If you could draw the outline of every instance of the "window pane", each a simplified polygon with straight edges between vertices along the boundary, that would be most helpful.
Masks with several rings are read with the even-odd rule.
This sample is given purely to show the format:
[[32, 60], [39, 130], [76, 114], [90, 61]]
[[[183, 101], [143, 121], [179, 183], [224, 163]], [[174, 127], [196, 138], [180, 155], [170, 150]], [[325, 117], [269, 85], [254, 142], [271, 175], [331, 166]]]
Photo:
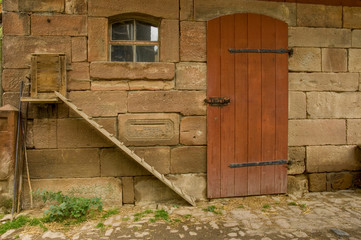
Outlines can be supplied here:
[[158, 60], [158, 46], [136, 46], [136, 61], [139, 62], [157, 62]]
[[136, 40], [145, 41], [158, 41], [158, 28], [151, 25], [151, 24], [140, 22], [137, 21], [136, 24]]
[[112, 24], [112, 40], [134, 40], [134, 22], [132, 21], [125, 21], [127, 22], [116, 23]]
[[133, 46], [119, 45], [114, 45], [112, 46], [111, 47], [111, 61], [132, 62], [133, 60]]

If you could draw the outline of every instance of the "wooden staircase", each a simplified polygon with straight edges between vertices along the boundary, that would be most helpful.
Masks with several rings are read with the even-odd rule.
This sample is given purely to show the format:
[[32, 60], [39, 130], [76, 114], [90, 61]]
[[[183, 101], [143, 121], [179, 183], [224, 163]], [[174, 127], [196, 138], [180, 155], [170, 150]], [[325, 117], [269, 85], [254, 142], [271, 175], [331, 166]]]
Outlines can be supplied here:
[[68, 99], [61, 94], [59, 92], [55, 91], [56, 96], [90, 124], [92, 126], [96, 129], [104, 136], [125, 153], [135, 161], [138, 163], [151, 173], [157, 178], [170, 188], [176, 193], [193, 206], [196, 206], [195, 198], [191, 196], [186, 193], [180, 188], [174, 185], [174, 183], [172, 182], [159, 172], [152, 166], [147, 163], [144, 159], [138, 156], [135, 152], [131, 150], [121, 142], [112, 134], [105, 130], [102, 125], [100, 125], [96, 122], [91, 117], [84, 113], [81, 109], [77, 107], [72, 103], [70, 99]]

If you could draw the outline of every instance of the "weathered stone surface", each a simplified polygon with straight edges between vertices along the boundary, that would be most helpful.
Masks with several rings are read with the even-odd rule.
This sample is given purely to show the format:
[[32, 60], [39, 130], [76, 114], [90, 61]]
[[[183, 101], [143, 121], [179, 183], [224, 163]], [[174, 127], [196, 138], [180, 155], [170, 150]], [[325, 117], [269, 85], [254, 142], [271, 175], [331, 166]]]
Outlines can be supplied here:
[[170, 90], [175, 88], [175, 81], [156, 81], [138, 80], [133, 80], [128, 82], [130, 91], [131, 90]]
[[296, 25], [296, 5], [291, 3], [284, 3], [265, 1], [254, 1], [240, 0], [236, 1], [230, 0], [225, 0], [221, 1], [215, 0], [198, 0], [194, 2], [194, 14], [196, 20], [209, 20], [220, 16], [227, 15], [235, 13], [255, 13], [270, 16], [274, 18], [279, 19], [288, 23], [291, 27]]
[[290, 91], [289, 94], [289, 119], [300, 118], [306, 118], [306, 94], [302, 92], [298, 92]]
[[72, 62], [78, 62], [87, 61], [87, 38], [85, 37], [73, 37], [72, 40]]
[[325, 72], [346, 72], [347, 70], [347, 50], [345, 49], [340, 49], [324, 48], [326, 49], [322, 49], [322, 71]]
[[87, 12], [87, 0], [65, 0], [65, 12], [68, 14], [86, 14]]
[[30, 74], [30, 70], [28, 69], [3, 69], [2, 76], [2, 87], [4, 91], [19, 91], [20, 89], [20, 84], [21, 80], [25, 81], [27, 76]]
[[25, 0], [18, 0], [19, 4], [19, 10], [25, 12], [63, 12], [64, 10], [64, 0], [31, 0], [33, 1]]
[[303, 194], [308, 192], [308, 180], [306, 176], [304, 175], [298, 175], [294, 176], [288, 176], [288, 180], [287, 193], [292, 194], [298, 197], [301, 197]]
[[288, 153], [289, 157], [288, 158], [290, 162], [289, 165], [288, 174], [294, 175], [296, 174], [300, 174], [304, 173], [305, 169], [306, 150], [305, 149], [304, 147], [289, 147], [288, 149]]
[[[105, 207], [117, 208], [122, 206], [122, 183], [120, 179], [114, 178], [71, 178], [67, 179], [36, 179], [31, 181], [33, 190], [39, 189], [44, 190], [44, 189], [49, 190], [55, 192], [62, 191], [63, 194], [70, 195], [79, 196], [89, 198], [101, 197], [103, 203]], [[30, 203], [28, 202], [29, 196], [27, 195], [30, 191], [27, 188], [28, 184], [24, 183], [25, 188], [24, 190], [25, 208], [28, 208]], [[44, 202], [40, 200], [35, 202], [35, 206], [38, 207], [44, 206]]]
[[22, 13], [8, 12], [4, 12], [2, 16], [3, 24], [3, 34], [6, 35], [29, 35], [30, 33], [30, 18], [28, 14]]
[[128, 204], [133, 204], [135, 200], [134, 193], [134, 182], [133, 177], [124, 177], [120, 180], [122, 181], [122, 191], [123, 203]]
[[107, 18], [88, 18], [88, 59], [90, 62], [97, 61], [107, 61], [108, 59], [108, 29], [108, 22]]
[[181, 62], [183, 63], [178, 63], [176, 66], [176, 89], [195, 90], [204, 90], [206, 89], [207, 81], [207, 64], [205, 63], [191, 63]]
[[180, 20], [192, 20], [194, 16], [194, 5], [193, 0], [180, 0]]
[[91, 90], [94, 91], [122, 91], [129, 90], [129, 82], [125, 80], [117, 81], [116, 81], [112, 80], [114, 81], [91, 81]]
[[90, 90], [90, 80], [80, 80], [74, 79], [70, 80], [69, 78], [68, 82], [67, 89], [71, 91], [89, 90]]
[[80, 62], [82, 63], [72, 63], [72, 70], [68, 72], [68, 90], [89, 90], [90, 88], [89, 64], [90, 63], [84, 62]]
[[307, 95], [307, 111], [311, 119], [312, 118], [361, 118], [361, 93], [359, 92], [331, 93], [333, 92], [308, 92]]
[[194, 197], [198, 200], [207, 200], [207, 196], [206, 195], [207, 191], [207, 187], [206, 174], [183, 174], [179, 175], [172, 175], [168, 176], [169, 180], [173, 181], [175, 185], [183, 189], [185, 192]]
[[170, 151], [171, 151], [169, 147], [136, 147], [132, 148], [139, 157], [144, 158], [147, 163], [148, 163], [161, 173], [166, 174], [170, 173], [170, 158], [171, 154]]
[[133, 0], [127, 0], [123, 1], [113, 0], [102, 1], [94, 0], [88, 0], [88, 12], [90, 16], [103, 16], [108, 17], [117, 15], [121, 13], [132, 13], [137, 12], [150, 15], [155, 17], [159, 17], [167, 19], [177, 19], [179, 16], [179, 4], [178, 0], [171, 1], [167, 0], [155, 0], [151, 1]]
[[351, 30], [346, 29], [324, 28], [312, 28], [300, 27], [294, 28], [296, 27], [289, 27], [289, 46], [292, 47], [351, 47]]
[[33, 179], [67, 178], [72, 177], [93, 177], [100, 176], [99, 153], [99, 149], [46, 149], [42, 150], [27, 150], [29, 165], [30, 177]]
[[338, 28], [342, 27], [342, 6], [327, 6], [323, 5], [303, 4], [297, 4], [297, 26], [306, 27], [326, 27], [331, 28], [333, 27]]
[[353, 30], [352, 31], [352, 47], [355, 47], [360, 48], [361, 46], [361, 30], [355, 30], [357, 29]]
[[361, 58], [360, 53], [361, 55], [361, 49], [349, 49], [349, 60], [348, 58], [349, 63], [348, 70], [351, 72], [361, 72], [361, 68], [360, 64]]
[[171, 20], [163, 19], [160, 26], [160, 61], [163, 62], [178, 62], [179, 60], [179, 21], [177, 20]]
[[343, 7], [343, 27], [346, 28], [361, 28], [361, 8], [359, 7]]
[[[85, 120], [81, 119], [57, 119], [57, 140], [59, 148], [68, 148], [91, 147], [107, 147], [114, 146], [96, 130], [88, 124]], [[115, 132], [116, 122], [114, 118], [103, 118], [99, 119], [94, 119], [100, 124], [108, 131], [114, 134]]]
[[11, 141], [11, 138], [16, 136], [7, 131], [0, 131], [0, 180], [6, 180], [9, 178], [10, 174], [10, 167], [13, 165], [14, 161], [14, 155], [15, 157], [14, 151], [15, 153], [14, 148], [12, 145], [13, 141]]
[[18, 0], [7, 0], [3, 2], [2, 3], [2, 7], [3, 11], [16, 12], [18, 11]]
[[177, 145], [179, 142], [179, 115], [175, 114], [118, 114], [118, 123], [119, 139], [127, 145], [141, 146], [160, 145]]
[[326, 173], [317, 173], [315, 174], [310, 174], [308, 175], [309, 179], [309, 191], [312, 192], [321, 192], [326, 191], [327, 187], [326, 178]]
[[3, 60], [4, 68], [28, 68], [30, 64], [31, 54], [34, 53], [65, 53], [68, 59], [71, 59], [71, 38], [66, 36], [24, 36], [26, 37], [18, 36], [4, 36], [3, 41]]
[[353, 171], [354, 170], [361, 170], [361, 163], [358, 159], [356, 148], [355, 146], [311, 146], [307, 148], [307, 156], [306, 167], [308, 172], [335, 172], [347, 170]]
[[8, 193], [9, 191], [9, 185], [8, 181], [0, 181], [0, 194], [3, 193]]
[[173, 80], [175, 73], [175, 68], [173, 63], [140, 63], [118, 62], [93, 62], [90, 66], [90, 75], [92, 79], [112, 79], [116, 80], [123, 79], [138, 79], [161, 80]]
[[347, 172], [343, 172], [341, 173], [328, 173], [327, 176], [327, 189], [328, 191], [333, 190], [341, 190], [348, 189], [352, 186], [353, 180], [353, 176], [351, 173]]
[[155, 91], [153, 92], [139, 91], [137, 92], [129, 92], [128, 97], [128, 111], [131, 112], [179, 112], [185, 115], [206, 115], [206, 106], [204, 102], [206, 95], [204, 91]]
[[181, 34], [180, 37], [180, 57], [181, 61], [206, 61], [206, 35], [207, 29], [206, 22], [200, 22], [182, 21], [180, 25]]
[[186, 145], [205, 145], [207, 142], [207, 120], [205, 116], [192, 116], [188, 117], [184, 117], [181, 119], [180, 130], [180, 143]]
[[293, 55], [289, 58], [289, 70], [292, 71], [321, 71], [321, 49], [319, 48], [294, 48], [293, 51], [294, 51]]
[[361, 144], [361, 119], [348, 119], [347, 122], [347, 143], [350, 144]]
[[78, 15], [58, 15], [48, 16], [33, 14], [31, 17], [31, 29], [32, 35], [39, 35], [62, 36], [83, 36], [87, 35], [87, 17]]
[[3, 92], [2, 99], [2, 104], [5, 105], [9, 104], [10, 105], [14, 106], [18, 106], [19, 98], [19, 93], [17, 92], [5, 92], [4, 94]]
[[77, 107], [81, 108], [84, 112], [91, 116], [116, 116], [120, 113], [126, 112], [127, 106], [127, 93], [124, 91], [78, 91], [76, 92], [70, 92], [69, 97]]
[[203, 147], [195, 147], [179, 147], [171, 149], [171, 173], [205, 173], [207, 170], [207, 148], [202, 146]]
[[55, 119], [34, 119], [33, 124], [33, 138], [35, 148], [39, 149], [42, 148], [57, 148], [57, 120]]
[[169, 188], [160, 181], [154, 177], [134, 177], [134, 184], [135, 196], [136, 204], [145, 204], [151, 202], [177, 202], [184, 201], [180, 197]]
[[359, 83], [359, 75], [356, 73], [289, 73], [289, 90], [308, 91], [357, 91]]
[[346, 144], [346, 127], [345, 120], [340, 120], [336, 119], [332, 120], [310, 120], [289, 120], [289, 146], [317, 145], [338, 144]]

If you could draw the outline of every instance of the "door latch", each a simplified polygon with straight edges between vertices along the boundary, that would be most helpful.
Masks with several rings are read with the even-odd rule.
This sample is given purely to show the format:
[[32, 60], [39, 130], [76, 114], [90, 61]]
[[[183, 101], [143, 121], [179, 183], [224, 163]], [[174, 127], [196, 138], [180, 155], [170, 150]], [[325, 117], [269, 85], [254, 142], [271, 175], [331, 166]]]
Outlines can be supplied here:
[[215, 106], [222, 107], [228, 105], [230, 102], [230, 98], [224, 97], [211, 97], [209, 98], [204, 100], [205, 103], [210, 105], [211, 106]]

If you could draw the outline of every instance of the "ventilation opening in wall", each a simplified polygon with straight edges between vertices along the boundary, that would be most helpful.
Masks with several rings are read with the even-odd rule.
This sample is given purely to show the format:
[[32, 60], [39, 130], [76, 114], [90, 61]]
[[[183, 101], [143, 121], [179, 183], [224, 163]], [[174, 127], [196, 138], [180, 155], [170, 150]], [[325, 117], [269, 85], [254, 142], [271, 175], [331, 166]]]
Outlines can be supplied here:
[[50, 103], [59, 102], [59, 100], [54, 93], [54, 91], [58, 91], [65, 96], [67, 87], [66, 86], [66, 58], [65, 54], [32, 54], [31, 61], [31, 78], [30, 97], [24, 97], [20, 100], [28, 102]]

